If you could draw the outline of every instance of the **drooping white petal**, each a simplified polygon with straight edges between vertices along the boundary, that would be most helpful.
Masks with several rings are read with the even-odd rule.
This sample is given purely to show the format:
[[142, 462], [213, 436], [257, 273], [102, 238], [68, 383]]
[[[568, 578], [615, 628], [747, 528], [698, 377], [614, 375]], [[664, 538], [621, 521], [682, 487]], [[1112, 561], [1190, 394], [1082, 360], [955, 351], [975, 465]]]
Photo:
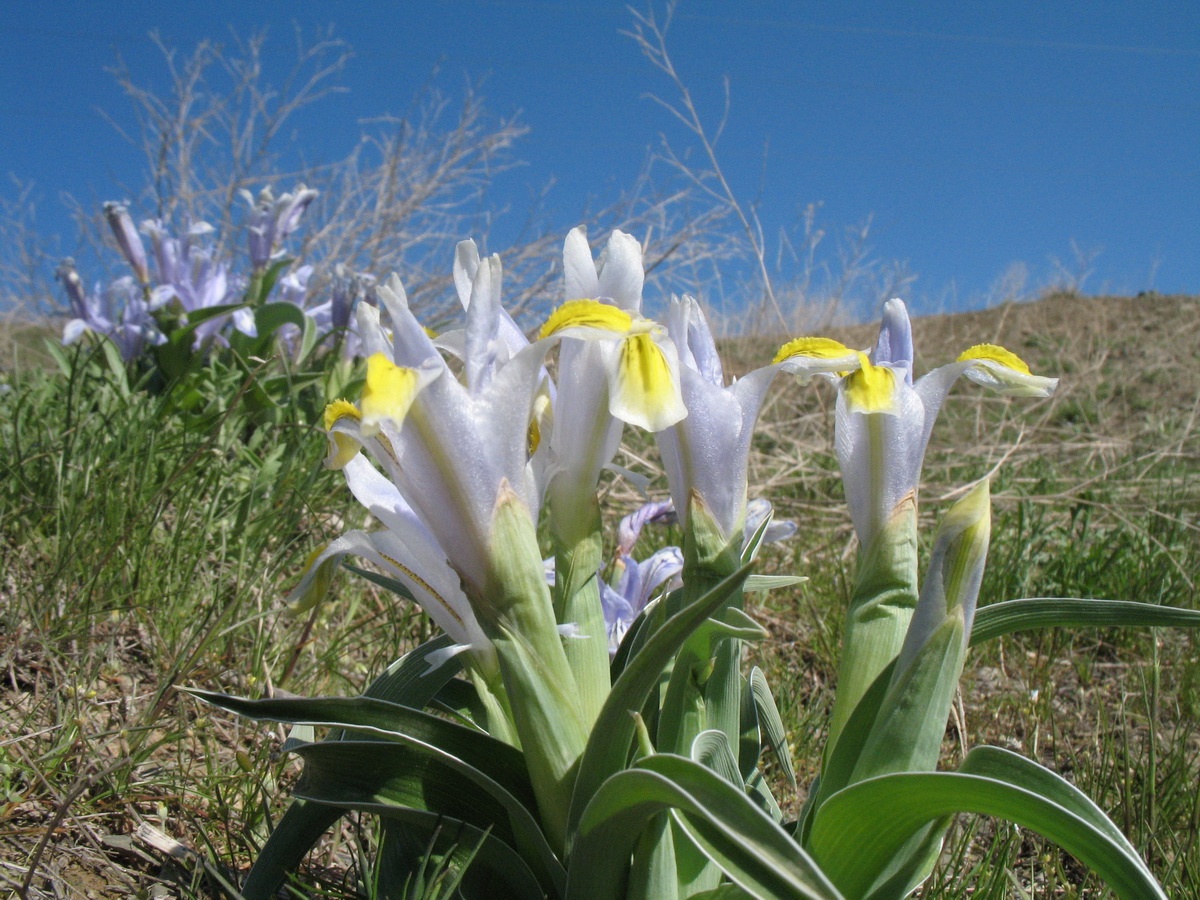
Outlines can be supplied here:
[[674, 346], [669, 340], [656, 340], [650, 332], [634, 333], [619, 342], [601, 343], [602, 352], [608, 356], [609, 407], [612, 414], [623, 421], [653, 432], [664, 430], [689, 415], [680, 392], [678, 359]]

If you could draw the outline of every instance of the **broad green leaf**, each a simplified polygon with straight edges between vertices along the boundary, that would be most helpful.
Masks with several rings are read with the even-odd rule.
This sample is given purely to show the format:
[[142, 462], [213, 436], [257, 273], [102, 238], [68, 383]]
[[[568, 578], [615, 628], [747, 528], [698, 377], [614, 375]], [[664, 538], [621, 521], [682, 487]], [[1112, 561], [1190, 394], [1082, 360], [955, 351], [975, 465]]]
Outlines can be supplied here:
[[305, 760], [304, 776], [294, 792], [298, 797], [341, 807], [385, 812], [394, 808], [421, 810], [450, 817], [487, 830], [521, 850], [527, 864], [535, 870], [543, 882], [561, 892], [565, 874], [528, 807], [484, 773], [447, 754], [434, 752], [424, 745], [362, 741], [329, 741], [306, 745], [295, 750]]
[[737, 785], [744, 784], [727, 737], [723, 732], [713, 729], [703, 731], [694, 739], [691, 749], [691, 759], [705, 766], [732, 784]]
[[936, 768], [951, 706], [961, 672], [965, 649], [962, 617], [948, 617], [931, 633], [927, 635], [921, 648], [903, 669], [895, 668], [888, 691], [880, 705], [849, 780], [854, 782], [885, 773], [901, 771], [929, 771]]
[[676, 654], [659, 713], [656, 735], [658, 750], [686, 755], [696, 735], [708, 728], [716, 728], [724, 732], [732, 743], [740, 735], [742, 691], [740, 669], [740, 640], [759, 640], [766, 634], [753, 619], [736, 606], [727, 605], [694, 630]]
[[372, 681], [364, 693], [365, 696], [418, 709], [425, 707], [461, 669], [461, 661], [455, 656], [443, 661], [436, 667], [431, 667], [427, 656], [453, 645], [453, 640], [444, 634], [431, 639], [403, 656]]
[[743, 589], [745, 593], [758, 592], [763, 592], [783, 587], [787, 587], [806, 582], [808, 578], [804, 576], [772, 575], [751, 575], [747, 580]]
[[635, 767], [615, 774], [597, 791], [582, 818], [568, 867], [567, 900], [623, 900], [629, 855], [640, 833], [654, 815], [674, 809], [677, 822], [691, 840], [751, 897], [769, 900], [786, 897], [832, 900], [842, 897], [803, 850], [739, 789], [703, 766], [682, 757], [663, 754], [641, 759]]
[[807, 848], [814, 814], [826, 798], [836, 793], [848, 784], [874, 723], [876, 714], [890, 684], [895, 661], [882, 671], [863, 696], [836, 741], [827, 743], [819, 776], [810, 787], [809, 794], [799, 818], [796, 832], [801, 844]]
[[[320, 725], [354, 730], [419, 747], [480, 773], [501, 786], [527, 808], [534, 808], [533, 794], [520, 751], [483, 733], [409, 707], [368, 697], [346, 698], [283, 698], [251, 700], [195, 689], [187, 689], [188, 693], [219, 707], [256, 720], [298, 724]], [[311, 746], [334, 745], [338, 741], [329, 741]]]
[[691, 634], [725, 603], [729, 596], [738, 590], [751, 569], [752, 564], [747, 564], [721, 582], [705, 595], [667, 619], [648, 638], [645, 643], [629, 661], [614, 684], [594, 726], [580, 761], [571, 804], [568, 833], [571, 833], [594, 793], [607, 778], [625, 767], [634, 733], [634, 720], [631, 713], [642, 708], [664, 669]]
[[304, 314], [304, 325], [300, 341], [295, 356], [297, 362], [303, 364], [308, 360], [320, 337], [316, 322], [310, 315]]
[[785, 776], [792, 787], [796, 787], [796, 779], [789, 748], [786, 739], [786, 731], [776, 704], [765, 676], [760, 668], [754, 666], [750, 675], [750, 688], [763, 739], [776, 756]]
[[958, 772], [896, 773], [855, 783], [826, 800], [814, 816], [809, 844], [812, 854], [835, 884], [849, 897], [863, 897], [908, 840], [929, 823], [960, 811], [1004, 818], [1037, 832], [1056, 843], [1093, 870], [1124, 900], [1166, 900], [1166, 895], [1123, 841], [1118, 841], [1091, 820], [1035, 790], [992, 778]]
[[299, 307], [289, 302], [273, 302], [263, 304], [256, 309], [254, 313], [257, 333], [259, 337], [267, 337], [272, 335], [281, 327], [286, 324], [295, 325], [302, 333], [305, 325], [305, 315]]
[[970, 638], [971, 646], [1009, 633], [1040, 628], [1071, 626], [1082, 627], [1150, 627], [1155, 626], [1200, 627], [1200, 611], [1139, 602], [1083, 598], [1029, 598], [1002, 602], [982, 607], [977, 610]]
[[[225, 304], [207, 307], [187, 313], [188, 323], [180, 329], [183, 333], [191, 333], [199, 325], [205, 322], [233, 312], [246, 307], [246, 303], [240, 303]], [[173, 336], [177, 332], [171, 332]]]
[[274, 288], [284, 270], [289, 267], [294, 260], [286, 257], [277, 260], [269, 266], [260, 278], [252, 281], [250, 294], [257, 287], [257, 296], [246, 296], [252, 305], [259, 306], [265, 304], [267, 298]]
[[745, 900], [752, 896], [736, 885], [730, 884], [725, 884], [713, 890], [704, 892], [693, 896], [690, 900]]
[[1151, 872], [1133, 846], [1125, 836], [1107, 816], [1090, 798], [1060, 775], [1034, 761], [999, 747], [981, 746], [972, 749], [958, 770], [964, 773], [992, 778], [1022, 787], [1051, 800], [1082, 818], [1116, 843], [1121, 845], [1130, 857], [1137, 860], [1149, 877]]
[[295, 870], [324, 833], [342, 816], [344, 810], [303, 800], [293, 800], [271, 833], [258, 855], [241, 890], [244, 900], [272, 900], [290, 872]]
[[[247, 900], [272, 897], [283, 883], [287, 873], [295, 868], [320, 837], [341, 816], [341, 810], [326, 805], [294, 800], [270, 836], [256, 860], [243, 890]], [[430, 669], [426, 659], [429, 654], [450, 645], [453, 641], [447, 636], [441, 635], [407, 653], [376, 678], [366, 690], [366, 696], [418, 708], [425, 706], [438, 691], [459, 671], [461, 663], [454, 657], [436, 669]], [[304, 729], [312, 730], [310, 725], [294, 727], [292, 735], [298, 738]], [[291, 751], [297, 742], [290, 738], [284, 749]]]
[[846, 724], [878, 677], [899, 655], [918, 599], [916, 510], [913, 502], [902, 502], [860, 555], [855, 587], [847, 613], [837, 685], [830, 723], [829, 742], [836, 742]]

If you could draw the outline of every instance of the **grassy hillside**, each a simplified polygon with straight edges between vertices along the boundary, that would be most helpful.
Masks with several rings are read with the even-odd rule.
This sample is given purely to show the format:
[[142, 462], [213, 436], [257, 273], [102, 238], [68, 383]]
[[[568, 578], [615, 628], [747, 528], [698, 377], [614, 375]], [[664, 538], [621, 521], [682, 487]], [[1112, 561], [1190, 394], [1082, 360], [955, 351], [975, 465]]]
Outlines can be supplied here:
[[[270, 690], [317, 695], [353, 692], [430, 626], [365, 582], [342, 577], [329, 603], [302, 617], [282, 611], [281, 597], [314, 547], [360, 522], [339, 475], [322, 470], [323, 438], [304, 422], [247, 431], [235, 405], [184, 420], [167, 416], [158, 400], [124, 390], [118, 377], [96, 369], [68, 380], [32, 367], [4, 374], [12, 389], [0, 394], [0, 881], [24, 897], [212, 895], [252, 858], [298, 769], [280, 750], [284, 732], [211, 713], [174, 689], [192, 685], [254, 695]], [[1034, 303], [914, 321], [918, 373], [947, 361], [975, 342], [999, 342], [1023, 356], [1035, 371], [1063, 379], [1054, 397], [1033, 402], [997, 399], [964, 382], [956, 387], [933, 434], [922, 489], [922, 516], [932, 523], [964, 486], [992, 471], [995, 524], [981, 604], [1029, 596], [1093, 596], [1199, 607], [1200, 539], [1200, 299], [1183, 297], [1055, 297]], [[1170, 896], [1193, 897], [1200, 878], [1200, 657], [1192, 634], [1086, 630], [1007, 637], [972, 654], [944, 754], [951, 761], [982, 741], [1022, 750], [1067, 776], [1098, 802], [1144, 851]], [[855, 549], [832, 450], [833, 394], [825, 385], [801, 387], [779, 380], [768, 401], [751, 465], [751, 488], [801, 525], [796, 538], [767, 552], [763, 569], [809, 576], [806, 585], [754, 598], [774, 638], [754, 651], [776, 690], [803, 783], [816, 772]], [[1027, 832], [964, 818], [923, 897], [1107, 897], [1072, 860]], [[354, 847], [369, 835], [350, 824], [314, 859], [310, 878], [323, 891], [342, 897], [356, 878]], [[781, 338], [732, 341], [725, 349], [734, 373], [769, 361]], [[654, 454], [636, 437], [625, 464], [655, 471]], [[609, 493], [610, 508], [627, 513], [636, 499], [619, 483]], [[862, 326], [833, 335], [855, 345], [869, 345], [874, 329]]]

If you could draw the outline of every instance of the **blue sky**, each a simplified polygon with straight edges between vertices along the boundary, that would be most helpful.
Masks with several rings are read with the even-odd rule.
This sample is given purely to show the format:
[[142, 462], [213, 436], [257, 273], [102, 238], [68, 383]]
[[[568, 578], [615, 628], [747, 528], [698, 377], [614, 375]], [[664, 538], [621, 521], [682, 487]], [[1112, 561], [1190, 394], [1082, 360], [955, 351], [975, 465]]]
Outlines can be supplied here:
[[[732, 112], [718, 151], [734, 189], [747, 201], [761, 196], [760, 213], [768, 236], [795, 222], [806, 203], [820, 202], [820, 223], [832, 233], [872, 217], [871, 248], [880, 260], [903, 260], [919, 277], [908, 293], [918, 312], [975, 305], [1015, 262], [1028, 266], [1030, 288], [1051, 277], [1051, 255], [1073, 265], [1072, 244], [1097, 253], [1086, 290], [1200, 292], [1200, 8], [1196, 2], [815, 3], [780, 0], [682, 0], [669, 35], [672, 58], [710, 123], [720, 114], [722, 76], [730, 79]], [[118, 184], [136, 184], [139, 160], [97, 110], [128, 123], [128, 104], [104, 69], [120, 54], [140, 77], [152, 82], [165, 76], [161, 58], [146, 36], [157, 28], [167, 43], [188, 51], [200, 40], [268, 27], [274, 59], [288, 61], [295, 22], [307, 33], [330, 23], [356, 53], [340, 81], [348, 91], [312, 109], [293, 138], [308, 160], [335, 160], [355, 145], [361, 119], [403, 110], [436, 66], [438, 85], [453, 93], [467, 79], [480, 83], [489, 110], [501, 116], [519, 112], [530, 132], [516, 150], [527, 165], [503, 177], [494, 201], [517, 206], [554, 178], [546, 205], [551, 228], [565, 233], [581, 216], [631, 182], [663, 132], [679, 143], [684, 137], [647, 92], [670, 96], [670, 86], [619, 32], [632, 24], [624, 3], [499, 0], [415, 2], [42, 2], [12, 1], [0, 26], [0, 167], [4, 196], [14, 196], [7, 175], [37, 185], [39, 228], [48, 233], [70, 231], [60, 192], [92, 205], [119, 196]]]

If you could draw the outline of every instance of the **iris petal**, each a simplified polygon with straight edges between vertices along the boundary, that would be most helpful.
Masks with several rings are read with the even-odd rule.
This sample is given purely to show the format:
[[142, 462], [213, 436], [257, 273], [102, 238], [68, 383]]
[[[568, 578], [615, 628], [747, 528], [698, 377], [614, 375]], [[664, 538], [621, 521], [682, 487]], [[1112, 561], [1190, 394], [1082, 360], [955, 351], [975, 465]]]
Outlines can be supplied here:
[[610, 409], [613, 415], [633, 425], [656, 432], [671, 426], [686, 416], [687, 412], [681, 397], [678, 381], [665, 351], [648, 332], [631, 335], [621, 342], [618, 363], [613, 374], [615, 382], [611, 387]]
[[395, 365], [383, 353], [375, 353], [368, 359], [367, 376], [362, 399], [362, 430], [365, 437], [378, 433], [380, 422], [386, 418], [398, 423], [403, 421], [420, 386], [417, 370]]
[[579, 327], [600, 329], [623, 334], [629, 332], [633, 324], [630, 314], [615, 306], [588, 299], [574, 299], [566, 302], [554, 311], [543, 326], [539, 334], [539, 339], [543, 339], [558, 333], [566, 329]]

